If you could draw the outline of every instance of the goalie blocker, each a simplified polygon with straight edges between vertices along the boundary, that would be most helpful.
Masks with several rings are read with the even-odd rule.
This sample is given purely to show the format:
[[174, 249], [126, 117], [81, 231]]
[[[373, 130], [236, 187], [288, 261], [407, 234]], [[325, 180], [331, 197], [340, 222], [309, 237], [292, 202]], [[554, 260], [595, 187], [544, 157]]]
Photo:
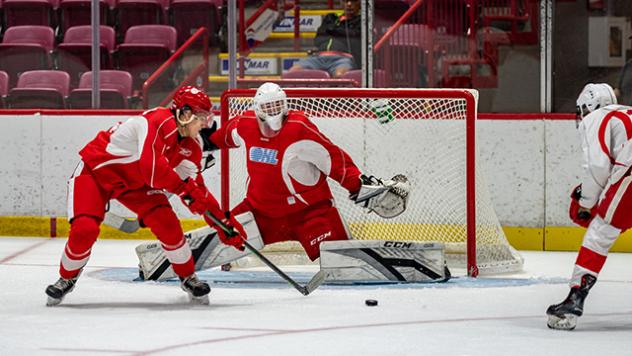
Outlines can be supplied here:
[[324, 242], [321, 245], [320, 267], [327, 275], [327, 282], [354, 282], [358, 283], [387, 281], [400, 282], [445, 282], [450, 279], [451, 275], [446, 263], [443, 244], [437, 243], [422, 243], [402, 241], [364, 240], [349, 240]]

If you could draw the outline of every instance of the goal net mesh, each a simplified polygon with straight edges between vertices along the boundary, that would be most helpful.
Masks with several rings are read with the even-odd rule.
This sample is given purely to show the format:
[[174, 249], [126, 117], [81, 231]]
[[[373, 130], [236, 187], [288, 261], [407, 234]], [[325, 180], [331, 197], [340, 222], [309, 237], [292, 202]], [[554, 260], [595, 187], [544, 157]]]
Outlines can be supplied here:
[[[349, 193], [331, 179], [329, 183], [340, 211], [354, 239], [415, 241], [420, 242], [440, 242], [445, 244], [446, 256], [450, 268], [466, 268], [466, 256], [468, 236], [466, 210], [467, 203], [466, 184], [467, 169], [466, 152], [477, 148], [466, 140], [467, 128], [466, 121], [467, 115], [475, 115], [476, 110], [468, 110], [469, 104], [465, 97], [466, 90], [413, 90], [327, 89], [297, 90], [287, 89], [289, 109], [303, 111], [331, 141], [346, 151], [364, 174], [387, 179], [397, 174], [405, 174], [409, 179], [411, 190], [406, 211], [394, 219], [384, 219], [357, 206], [348, 198]], [[480, 273], [492, 273], [516, 271], [522, 269], [522, 258], [508, 243], [493, 207], [486, 181], [477, 159], [473, 171], [475, 182], [475, 233], [476, 261]], [[244, 148], [230, 151], [228, 174], [230, 187], [228, 193], [231, 209], [245, 197], [246, 173]], [[222, 107], [223, 119], [230, 118], [252, 109], [252, 93], [227, 94], [227, 104]]]

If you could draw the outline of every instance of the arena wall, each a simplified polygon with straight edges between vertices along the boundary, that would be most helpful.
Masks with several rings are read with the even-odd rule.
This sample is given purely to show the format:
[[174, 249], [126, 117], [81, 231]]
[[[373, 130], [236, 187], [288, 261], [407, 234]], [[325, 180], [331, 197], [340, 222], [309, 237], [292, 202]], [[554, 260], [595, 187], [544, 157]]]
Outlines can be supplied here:
[[[498, 217], [511, 243], [519, 249], [546, 250], [577, 249], [584, 229], [574, 227], [568, 216], [569, 195], [572, 188], [579, 183], [583, 173], [578, 133], [572, 115], [520, 114], [480, 114], [477, 126], [479, 159], [486, 176]], [[46, 236], [49, 232], [48, 218], [55, 217], [62, 219], [58, 231], [52, 233], [64, 236], [63, 218], [66, 214], [66, 181], [79, 161], [78, 150], [99, 131], [131, 115], [127, 112], [114, 115], [96, 111], [82, 114], [44, 111], [45, 114], [29, 113], [19, 115], [3, 113], [0, 117], [0, 174], [3, 178], [0, 189], [0, 235], [21, 235], [19, 226], [25, 219], [29, 223], [37, 222], [46, 225], [34, 230], [25, 229], [27, 235], [39, 235], [35, 231], [40, 231]], [[214, 194], [219, 193], [219, 175], [217, 166], [204, 173], [207, 183]], [[615, 250], [632, 250], [632, 238], [625, 238], [615, 246]], [[186, 220], [194, 218], [178, 201], [174, 205], [178, 214]], [[126, 209], [113, 203], [111, 210], [125, 216], [133, 216]]]

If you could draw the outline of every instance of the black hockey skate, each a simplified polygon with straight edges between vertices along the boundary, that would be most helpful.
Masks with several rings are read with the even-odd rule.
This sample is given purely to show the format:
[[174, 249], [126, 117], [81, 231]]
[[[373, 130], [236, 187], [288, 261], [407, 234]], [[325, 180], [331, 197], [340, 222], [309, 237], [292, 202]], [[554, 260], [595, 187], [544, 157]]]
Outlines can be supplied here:
[[548, 320], [547, 324], [549, 328], [563, 330], [573, 330], [576, 326], [578, 317], [582, 316], [583, 312], [583, 307], [584, 301], [587, 296], [589, 291], [596, 282], [596, 277], [592, 275], [587, 274], [582, 277], [580, 286], [571, 289], [566, 299], [560, 303], [549, 306], [547, 310]]
[[186, 278], [181, 278], [181, 287], [189, 296], [192, 301], [197, 302], [201, 304], [209, 304], [208, 294], [210, 293], [210, 288], [208, 284], [204, 281], [200, 281], [196, 275], [193, 274]]
[[48, 297], [46, 305], [49, 306], [54, 306], [60, 304], [64, 297], [73, 290], [77, 280], [77, 278], [66, 279], [60, 278], [53, 284], [48, 286], [45, 291]]

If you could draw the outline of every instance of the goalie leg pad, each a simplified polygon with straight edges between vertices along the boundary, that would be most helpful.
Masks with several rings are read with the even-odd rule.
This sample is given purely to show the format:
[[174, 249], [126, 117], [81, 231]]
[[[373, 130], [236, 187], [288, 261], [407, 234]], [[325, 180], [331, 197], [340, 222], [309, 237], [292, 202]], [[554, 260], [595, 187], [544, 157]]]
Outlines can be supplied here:
[[[191, 248], [196, 271], [216, 267], [235, 260], [250, 254], [247, 250], [243, 252], [224, 244], [217, 238], [215, 229], [206, 226], [187, 232], [185, 236]], [[147, 242], [136, 247], [136, 253], [139, 259], [139, 265], [140, 271], [146, 280], [166, 280], [176, 276], [159, 243], [155, 242]], [[258, 249], [263, 249], [263, 242], [252, 213], [248, 212], [239, 215], [235, 215], [235, 219], [241, 223], [247, 234], [247, 240], [254, 247]]]
[[327, 273], [327, 280], [334, 282], [371, 282], [382, 281], [405, 282], [444, 282], [450, 279], [451, 275], [446, 264], [443, 244], [435, 243], [422, 243], [399, 241], [367, 240], [349, 240], [347, 241], [334, 241], [321, 244], [321, 269]]

